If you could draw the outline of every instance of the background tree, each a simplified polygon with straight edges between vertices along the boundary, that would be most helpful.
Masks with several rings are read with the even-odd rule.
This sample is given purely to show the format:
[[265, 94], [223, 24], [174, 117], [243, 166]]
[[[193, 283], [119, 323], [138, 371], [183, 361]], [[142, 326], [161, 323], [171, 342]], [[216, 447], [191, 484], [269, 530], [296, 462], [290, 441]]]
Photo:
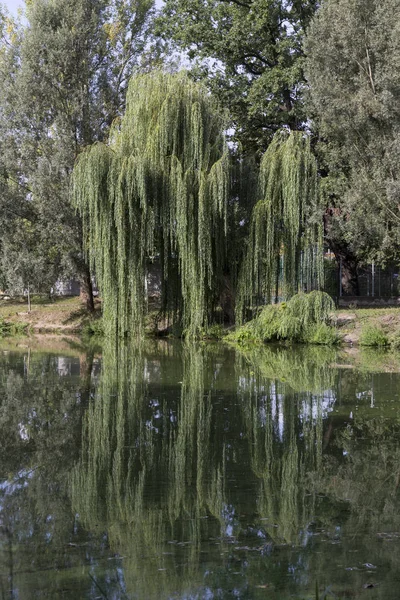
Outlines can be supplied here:
[[158, 24], [158, 33], [186, 53], [193, 67], [193, 76], [203, 78], [221, 104], [229, 109], [234, 139], [239, 140], [245, 151], [261, 155], [266, 149], [275, 132], [284, 126], [294, 129], [303, 128], [306, 120], [303, 98], [304, 85], [302, 40], [304, 32], [318, 3], [314, 0], [296, 0], [289, 2], [281, 0], [166, 0]]
[[102, 139], [107, 133], [114, 118], [123, 110], [127, 81], [133, 69], [138, 67], [147, 41], [148, 24], [152, 13], [152, 0], [131, 0], [127, 2], [95, 0], [36, 0], [27, 4], [26, 24], [22, 25], [3, 15], [2, 22], [3, 35], [0, 58], [1, 79], [0, 128], [2, 167], [2, 186], [5, 191], [1, 199], [11, 223], [11, 229], [17, 225], [13, 211], [40, 224], [42, 236], [53, 244], [80, 277], [89, 308], [93, 308], [93, 297], [91, 291], [91, 274], [83, 256], [81, 222], [69, 203], [69, 181], [75, 159], [85, 146]]
[[353, 294], [358, 292], [356, 269], [358, 262], [375, 260], [381, 264], [400, 260], [400, 181], [398, 168], [400, 147], [400, 5], [396, 0], [325, 0], [310, 26], [306, 41], [308, 79], [315, 127], [319, 136], [318, 152], [326, 176], [322, 181], [326, 207], [325, 225], [327, 241], [338, 258], [343, 258], [343, 291]]

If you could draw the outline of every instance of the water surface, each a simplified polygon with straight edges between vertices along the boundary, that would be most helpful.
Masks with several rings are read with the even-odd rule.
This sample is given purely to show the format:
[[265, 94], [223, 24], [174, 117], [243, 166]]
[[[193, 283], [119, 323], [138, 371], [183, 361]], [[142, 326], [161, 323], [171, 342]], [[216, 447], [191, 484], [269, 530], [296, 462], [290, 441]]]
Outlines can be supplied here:
[[0, 598], [21, 599], [198, 599], [231, 598], [307, 599], [324, 598], [398, 598], [400, 586], [400, 378], [396, 356], [378, 354], [358, 355], [352, 359], [322, 348], [269, 348], [241, 354], [220, 345], [187, 345], [153, 341], [140, 346], [103, 350], [102, 356], [83, 351], [57, 352], [0, 349]]

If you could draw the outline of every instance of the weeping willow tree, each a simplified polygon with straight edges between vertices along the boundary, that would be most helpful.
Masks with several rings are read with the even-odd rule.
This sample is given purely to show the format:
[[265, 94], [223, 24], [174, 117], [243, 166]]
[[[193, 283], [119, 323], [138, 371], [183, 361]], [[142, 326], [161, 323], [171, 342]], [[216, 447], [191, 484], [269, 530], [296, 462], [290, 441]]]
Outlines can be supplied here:
[[102, 293], [105, 325], [108, 335], [142, 334], [146, 300], [146, 274], [149, 260], [157, 256], [161, 263], [162, 302], [164, 313], [179, 321], [189, 336], [195, 336], [200, 328], [206, 326], [221, 276], [225, 245], [229, 180], [229, 157], [223, 133], [223, 118], [214, 101], [201, 86], [189, 80], [185, 73], [174, 75], [159, 72], [134, 77], [129, 85], [125, 115], [113, 127], [108, 144], [95, 144], [81, 154], [74, 169], [72, 200], [82, 215], [88, 254]]
[[277, 298], [279, 287], [285, 297], [289, 297], [302, 288], [311, 289], [316, 280], [317, 288], [322, 285], [323, 271], [322, 225], [318, 197], [317, 168], [315, 159], [311, 151], [309, 139], [300, 132], [281, 131], [277, 133], [261, 160], [258, 189], [259, 200], [253, 210], [251, 221], [247, 252], [243, 262], [238, 292], [237, 313], [240, 322], [246, 308], [252, 305], [254, 300], [258, 303], [269, 303], [275, 294]]

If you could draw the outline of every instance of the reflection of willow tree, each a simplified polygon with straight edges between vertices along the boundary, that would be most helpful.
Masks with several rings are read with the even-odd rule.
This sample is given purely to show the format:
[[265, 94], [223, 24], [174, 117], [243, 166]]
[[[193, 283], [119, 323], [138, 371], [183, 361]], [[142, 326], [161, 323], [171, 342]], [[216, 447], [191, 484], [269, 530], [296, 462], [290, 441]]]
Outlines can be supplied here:
[[334, 388], [337, 371], [331, 367], [336, 362], [338, 354], [337, 350], [329, 347], [307, 346], [284, 347], [267, 345], [253, 348], [239, 348], [240, 355], [247, 360], [248, 364], [252, 366], [255, 372], [266, 379], [277, 380], [287, 385], [294, 391], [304, 392], [305, 391], [318, 393]]
[[[263, 539], [274, 543], [280, 540], [295, 542], [297, 529], [309, 521], [313, 506], [313, 496], [307, 497], [307, 473], [321, 468], [322, 428], [321, 397], [309, 393], [295, 394], [287, 384], [269, 380], [260, 373], [255, 376], [245, 361], [238, 361], [236, 371], [232, 365], [232, 353], [187, 345], [175, 359], [159, 351], [156, 359], [140, 346], [136, 348], [105, 349], [102, 376], [97, 395], [89, 407], [84, 429], [81, 459], [72, 473], [72, 505], [90, 529], [105, 527], [108, 531], [112, 548], [125, 556], [125, 573], [127, 589], [149, 597], [164, 597], [166, 591], [201, 584], [199, 569], [201, 542], [211, 537], [218, 538], [227, 549], [232, 536], [249, 536], [248, 526], [240, 525], [240, 514], [257, 514], [254, 526], [263, 530]], [[258, 490], [257, 494], [245, 494], [230, 482], [244, 478], [250, 489]], [[165, 543], [180, 540], [187, 548], [171, 542], [165, 554]], [[310, 388], [315, 385], [315, 369], [312, 369]], [[228, 397], [237, 398], [239, 380], [239, 402], [230, 402]], [[284, 423], [284, 432], [279, 430], [279, 419]], [[221, 393], [228, 403], [218, 402]], [[164, 568], [159, 577], [153, 575]], [[146, 561], [141, 558], [145, 548]]]
[[[202, 550], [207, 552], [207, 564], [219, 565], [207, 579], [207, 586], [216, 590], [221, 584], [221, 578], [228, 577], [238, 555], [248, 564], [241, 594], [261, 578], [281, 579], [285, 577], [296, 553], [300, 570], [313, 569], [316, 574], [329, 570], [328, 554], [308, 556], [302, 544], [311, 539], [313, 530], [318, 525], [335, 532], [338, 514], [346, 508], [342, 521], [348, 519], [348, 531], [365, 524], [370, 509], [377, 518], [378, 510], [390, 511], [396, 507], [396, 475], [390, 476], [394, 494], [388, 494], [383, 483], [394, 464], [387, 453], [382, 479], [378, 473], [378, 455], [356, 443], [354, 456], [350, 459], [342, 454], [348, 445], [342, 417], [331, 412], [339, 379], [338, 371], [327, 368], [335, 360], [336, 352], [318, 353], [269, 348], [249, 356], [238, 355], [235, 364], [231, 352], [219, 347], [182, 346], [154, 341], [145, 347], [105, 349], [101, 381], [86, 415], [80, 459], [71, 475], [73, 508], [90, 530], [107, 530], [112, 550], [123, 555], [126, 592], [134, 597], [162, 598], [172, 594], [196, 594], [205, 584]], [[264, 561], [262, 555], [269, 547], [280, 553], [279, 560]], [[371, 502], [365, 497], [369, 484], [380, 483], [380, 491], [373, 489]], [[346, 391], [350, 395], [364, 388], [364, 379]], [[288, 583], [287, 591], [295, 592], [295, 584]], [[358, 494], [360, 477], [365, 479]], [[374, 472], [368, 473], [368, 460]]]
[[[142, 590], [146, 597], [161, 597], [165, 583], [161, 578], [153, 579], [144, 571], [140, 557], [145, 547], [148, 569], [168, 569], [167, 576], [175, 575], [169, 585], [181, 587], [192, 580], [192, 571], [204, 531], [202, 517], [210, 513], [221, 519], [222, 509], [223, 466], [220, 455], [213, 459], [210, 446], [211, 395], [204, 392], [211, 387], [213, 375], [206, 353], [191, 346], [184, 348], [182, 359], [176, 364], [174, 381], [182, 379], [180, 403], [175, 397], [177, 390], [169, 380], [168, 354], [159, 353], [153, 362], [140, 346], [133, 352], [131, 347], [119, 348], [118, 353], [105, 348], [103, 363], [103, 373], [96, 398], [89, 408], [83, 435], [83, 452], [80, 461], [72, 474], [72, 495], [73, 505], [89, 528], [105, 525], [109, 533], [111, 544], [130, 557], [124, 562], [128, 589]], [[174, 563], [182, 551], [181, 547], [171, 544], [171, 555], [163, 553], [165, 541], [177, 539], [187, 540], [190, 547], [190, 556], [185, 573], [175, 573]], [[156, 371], [159, 381], [150, 388], [146, 377]], [[172, 398], [167, 397], [170, 384], [174, 392]], [[163, 398], [165, 388], [167, 396]]]
[[247, 368], [248, 376], [242, 379], [242, 387], [244, 419], [249, 442], [251, 466], [259, 481], [258, 510], [260, 515], [267, 519], [264, 526], [271, 538], [289, 543], [297, 543], [300, 529], [307, 525], [314, 510], [314, 495], [309, 474], [321, 470], [324, 398], [323, 390], [329, 389], [333, 383], [333, 371], [328, 367], [333, 355], [329, 352], [324, 356], [319, 353], [319, 362], [314, 360], [318, 356], [307, 351], [277, 348], [261, 348], [238, 357], [238, 369], [243, 373]]

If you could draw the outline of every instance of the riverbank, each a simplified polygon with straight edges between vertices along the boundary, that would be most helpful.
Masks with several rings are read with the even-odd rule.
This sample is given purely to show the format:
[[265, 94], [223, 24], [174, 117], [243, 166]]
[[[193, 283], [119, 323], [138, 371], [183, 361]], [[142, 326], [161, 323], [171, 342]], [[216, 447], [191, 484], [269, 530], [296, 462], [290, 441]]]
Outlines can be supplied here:
[[[310, 323], [306, 321], [310, 312], [306, 304], [298, 306], [284, 303], [280, 305], [272, 305], [263, 309], [254, 320], [249, 322], [242, 326], [231, 330], [227, 337], [226, 341], [234, 345], [261, 344], [279, 341], [287, 344], [298, 343], [305, 345], [356, 347], [368, 347], [389, 348], [396, 352], [400, 351], [400, 308], [395, 307], [387, 308], [365, 308], [330, 310], [327, 306], [322, 317], [315, 315]], [[304, 302], [307, 297], [299, 295], [299, 299]]]
[[[53, 301], [39, 300], [33, 303], [31, 312], [27, 311], [26, 303], [8, 300], [0, 302], [0, 321], [5, 321], [15, 325], [18, 330], [33, 334], [48, 334], [65, 336], [80, 335], [94, 323], [98, 320], [101, 314], [101, 302], [96, 299], [96, 311], [94, 315], [89, 314], [78, 296], [70, 298], [58, 298]], [[334, 318], [341, 342], [344, 346], [358, 346], [362, 341], [363, 332], [373, 330], [382, 332], [388, 343], [400, 333], [400, 308], [391, 307], [389, 308], [374, 308], [340, 309], [335, 312]], [[222, 327], [218, 330], [222, 333]]]
[[336, 312], [336, 324], [342, 339], [343, 344], [351, 346], [363, 345], [363, 335], [367, 331], [379, 331], [388, 339], [388, 344], [400, 334], [400, 308], [390, 307], [392, 308], [360, 308], [352, 310], [346, 309], [341, 309]]
[[34, 299], [32, 306], [32, 310], [28, 313], [26, 302], [21, 302], [14, 300], [2, 300], [0, 303], [0, 320], [12, 325], [19, 331], [34, 334], [49, 333], [66, 335], [81, 334], [86, 326], [99, 318], [101, 309], [100, 302], [96, 299], [96, 310], [94, 315], [90, 314], [82, 303], [79, 297], [73, 297], [69, 298], [57, 298], [51, 301], [47, 299]]

